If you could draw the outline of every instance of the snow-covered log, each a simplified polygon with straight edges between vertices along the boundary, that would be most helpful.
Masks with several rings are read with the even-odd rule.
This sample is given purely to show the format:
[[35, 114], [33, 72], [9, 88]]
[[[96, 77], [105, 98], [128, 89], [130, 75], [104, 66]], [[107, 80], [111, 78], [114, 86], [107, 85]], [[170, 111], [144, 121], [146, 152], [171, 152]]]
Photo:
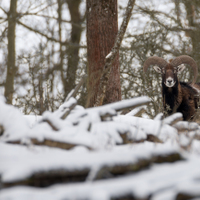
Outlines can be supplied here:
[[[66, 151], [54, 148], [48, 148], [44, 149], [41, 147], [32, 147], [28, 149], [26, 147], [18, 145], [4, 144], [0, 143], [0, 159], [2, 163], [0, 166], [1, 182], [3, 187], [8, 187], [16, 185], [28, 185], [40, 187], [48, 186], [59, 182], [75, 182], [89, 180], [88, 177], [95, 169], [96, 173], [93, 180], [105, 178], [108, 174], [112, 175], [111, 177], [128, 173], [142, 170], [154, 163], [174, 162], [182, 159], [179, 153], [179, 148], [171, 145], [170, 143], [163, 145], [158, 145], [155, 147], [153, 143], [142, 143], [136, 146], [132, 146], [128, 145], [124, 146], [117, 146], [112, 149], [112, 151], [97, 151], [91, 152], [82, 147], [77, 147], [70, 151]], [[19, 159], [13, 159], [13, 157], [17, 157]]]

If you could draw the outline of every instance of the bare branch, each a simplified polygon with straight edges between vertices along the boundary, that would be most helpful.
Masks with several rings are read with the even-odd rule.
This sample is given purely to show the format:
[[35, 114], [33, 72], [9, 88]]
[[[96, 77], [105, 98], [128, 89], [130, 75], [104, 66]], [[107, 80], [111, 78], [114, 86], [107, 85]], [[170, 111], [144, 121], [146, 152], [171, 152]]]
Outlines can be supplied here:
[[76, 87], [75, 86], [75, 90], [74, 88], [70, 93], [71, 94], [67, 94], [69, 95], [67, 96], [65, 101], [67, 101], [72, 97], [74, 97], [75, 98], [80, 88], [85, 82], [87, 78], [87, 77], [86, 73], [85, 75], [83, 75], [80, 81]]
[[47, 40], [59, 43], [62, 45], [66, 45], [65, 46], [67, 45], [69, 47], [75, 47], [82, 48], [86, 48], [86, 46], [77, 44], [70, 43], [66, 41], [64, 42], [61, 41], [53, 37], [49, 37], [49, 36], [41, 32], [40, 31], [33, 28], [25, 24], [18, 20], [17, 23], [19, 24], [25, 28], [42, 36], [46, 38]]
[[74, 103], [70, 105], [70, 106], [64, 113], [61, 117], [61, 119], [63, 119], [64, 120], [70, 113], [75, 107], [77, 104], [78, 103]]
[[[80, 81], [76, 87], [75, 88], [75, 89], [70, 92], [66, 98], [65, 102], [69, 101], [71, 97], [75, 98], [80, 88], [85, 82], [87, 78], [87, 75], [83, 75]], [[71, 111], [72, 110], [74, 109], [77, 104], [77, 102], [73, 102], [73, 100], [71, 104], [66, 111], [64, 113], [61, 118], [61, 119], [65, 119], [69, 114]]]
[[28, 26], [20, 21], [18, 19], [17, 23], [21, 25], [27, 29], [36, 33], [37, 33], [51, 41], [57, 42], [60, 43], [60, 41], [52, 37], [50, 37], [47, 35], [37, 30], [32, 28], [33, 27]]
[[1, 5], [0, 8], [7, 16], [8, 14], [8, 12], [4, 9], [3, 9]]

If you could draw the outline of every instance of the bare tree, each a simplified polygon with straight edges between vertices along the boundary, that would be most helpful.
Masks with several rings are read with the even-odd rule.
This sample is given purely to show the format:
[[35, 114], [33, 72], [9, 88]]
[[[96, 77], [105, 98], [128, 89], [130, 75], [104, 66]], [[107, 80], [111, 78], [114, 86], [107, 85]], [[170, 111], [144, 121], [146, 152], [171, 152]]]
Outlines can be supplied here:
[[13, 95], [14, 91], [14, 79], [16, 70], [15, 61], [15, 31], [16, 27], [17, 9], [17, 0], [11, 0], [10, 3], [10, 9], [7, 15], [8, 17], [8, 37], [7, 35], [8, 41], [8, 49], [7, 68], [7, 75], [5, 85], [5, 96], [7, 100], [7, 103], [12, 104]]
[[80, 11], [79, 12], [79, 8], [81, 1], [82, 0], [75, 0], [77, 1], [72, 0], [68, 0], [66, 1], [68, 6], [71, 18], [71, 26], [72, 26], [71, 30], [71, 34], [69, 42], [71, 44], [73, 44], [73, 46], [69, 47], [70, 46], [66, 45], [66, 53], [68, 62], [67, 69], [67, 76], [65, 77], [65, 81], [63, 82], [64, 86], [65, 98], [69, 92], [73, 89], [74, 89], [76, 82], [76, 73], [78, 68], [79, 62], [79, 47], [81, 34], [83, 29], [81, 25], [84, 19], [84, 15], [82, 18]]

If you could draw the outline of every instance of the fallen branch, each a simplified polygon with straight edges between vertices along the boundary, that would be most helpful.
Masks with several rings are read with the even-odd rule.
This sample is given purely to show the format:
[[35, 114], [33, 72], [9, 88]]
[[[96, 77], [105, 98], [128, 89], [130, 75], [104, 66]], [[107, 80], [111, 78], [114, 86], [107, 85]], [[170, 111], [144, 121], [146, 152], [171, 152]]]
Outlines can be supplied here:
[[[80, 145], [81, 144], [77, 144], [68, 142], [55, 141], [50, 139], [45, 139], [42, 141], [40, 141], [36, 138], [30, 138], [30, 144], [32, 145], [45, 146], [57, 148], [62, 149], [69, 150], [75, 147], [76, 146]], [[19, 140], [15, 140], [17, 141], [12, 141], [6, 142], [10, 144], [27, 145], [26, 143], [23, 143]], [[92, 148], [88, 146], [85, 145], [85, 146], [88, 150], [92, 150]], [[83, 144], [82, 146], [84, 146]]]
[[[124, 100], [101, 106], [102, 112], [100, 113], [99, 113], [101, 118], [104, 119], [107, 117], [111, 117], [116, 115], [116, 113], [117, 112], [125, 110], [129, 109], [133, 109], [141, 106], [148, 105], [150, 102], [151, 104], [151, 99], [145, 96], [143, 97], [139, 97], [132, 99]], [[96, 109], [94, 108], [90, 108], [88, 110], [94, 109], [92, 110]], [[106, 112], [104, 112], [102, 111], [106, 110]], [[112, 111], [115, 110], [116, 112], [114, 112]], [[99, 109], [99, 108], [95, 108], [97, 109]], [[105, 109], [106, 108], [108, 109]]]
[[117, 55], [123, 39], [124, 35], [126, 31], [127, 26], [129, 22], [134, 4], [135, 4], [135, 0], [129, 0], [126, 10], [124, 18], [119, 31], [118, 32], [115, 42], [114, 46], [109, 54], [106, 56], [104, 68], [102, 75], [100, 79], [100, 83], [96, 101], [94, 105], [94, 107], [101, 106], [105, 97], [107, 86], [109, 78], [112, 65]]
[[61, 119], [63, 119], [64, 120], [75, 107], [77, 104], [78, 103], [72, 103], [71, 106], [68, 107], [68, 108], [61, 117]]
[[140, 106], [147, 105], [150, 103], [151, 103], [151, 99], [145, 96], [144, 97], [140, 97], [132, 99], [126, 100], [120, 101], [122, 102], [116, 102], [109, 105], [110, 107], [111, 108], [116, 110], [117, 111], [121, 111], [125, 109], [133, 109]]
[[23, 185], [35, 187], [47, 187], [52, 185], [55, 184], [78, 182], [82, 182], [85, 181], [88, 175], [89, 171], [89, 169], [85, 168], [86, 169], [79, 170], [69, 171], [61, 169], [53, 169], [49, 171], [43, 171], [34, 173], [33, 175], [26, 179], [13, 182], [7, 182], [2, 184], [2, 188], [6, 188], [11, 187]]
[[134, 138], [130, 138], [129, 135], [128, 131], [127, 133], [126, 133], [121, 134], [120, 132], [120, 135], [123, 141], [123, 144], [131, 144], [138, 143], [142, 143], [146, 141], [157, 143], [163, 143], [163, 141], [162, 141], [156, 136], [151, 134], [147, 134], [145, 139], [140, 139], [138, 140]]

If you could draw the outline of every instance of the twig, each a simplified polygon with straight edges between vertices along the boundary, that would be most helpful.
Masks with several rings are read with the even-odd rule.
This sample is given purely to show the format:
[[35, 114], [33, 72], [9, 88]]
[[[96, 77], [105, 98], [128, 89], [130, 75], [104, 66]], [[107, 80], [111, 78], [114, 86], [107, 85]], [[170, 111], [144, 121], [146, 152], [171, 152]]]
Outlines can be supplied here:
[[68, 42], [69, 41], [63, 41], [65, 42], [60, 41], [54, 37], [51, 37], [41, 31], [40, 31], [29, 26], [23, 23], [19, 20], [17, 20], [17, 23], [27, 29], [44, 37], [48, 40], [53, 42], [60, 43], [60, 44], [65, 46], [67, 45], [68, 47], [72, 47], [87, 48], [84, 46], [82, 46]]
[[[74, 98], [75, 98], [80, 88], [85, 82], [87, 78], [87, 77], [86, 73], [85, 75], [83, 75], [80, 81], [76, 87], [70, 92], [66, 98], [65, 102], [66, 100], [66, 102], [70, 100], [69, 99], [73, 97]], [[72, 103], [64, 113], [61, 117], [61, 119], [65, 119], [69, 114], [71, 111], [72, 110], [74, 109], [77, 104], [76, 100], [75, 102], [72, 102]]]
[[85, 75], [83, 75], [80, 81], [76, 87], [74, 88], [76, 89], [74, 89], [70, 92], [66, 98], [65, 102], [66, 101], [67, 101], [72, 97], [74, 97], [75, 99], [77, 92], [78, 94], [78, 92], [80, 88], [85, 82], [87, 78], [87, 77], [86, 73]]
[[129, 0], [128, 5], [126, 9], [125, 15], [119, 31], [118, 32], [115, 42], [114, 46], [109, 54], [106, 56], [104, 69], [100, 80], [99, 91], [98, 89], [97, 99], [94, 106], [96, 107], [102, 105], [105, 95], [107, 87], [109, 77], [112, 65], [116, 57], [118, 52], [121, 45], [122, 40], [126, 31], [127, 26], [130, 19], [133, 7], [135, 3], [135, 0]]
[[63, 120], [68, 116], [72, 109], [73, 110], [74, 109], [77, 104], [78, 103], [73, 103], [62, 116], [61, 119], [63, 119]]
[[44, 120], [41, 121], [44, 122], [45, 122], [49, 124], [51, 128], [55, 131], [58, 131], [60, 129], [58, 128], [48, 119], [44, 119]]

